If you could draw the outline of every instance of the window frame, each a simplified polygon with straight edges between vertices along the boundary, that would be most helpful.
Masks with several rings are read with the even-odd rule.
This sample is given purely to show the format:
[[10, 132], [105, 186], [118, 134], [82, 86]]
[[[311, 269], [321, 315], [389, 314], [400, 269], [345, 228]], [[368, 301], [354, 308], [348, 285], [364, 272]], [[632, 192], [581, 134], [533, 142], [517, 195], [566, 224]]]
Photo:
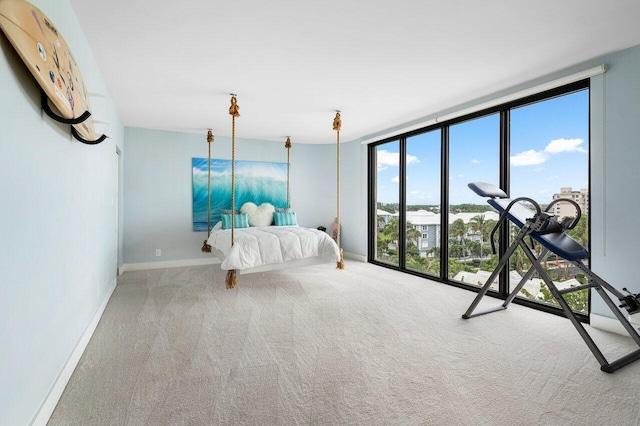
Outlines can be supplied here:
[[[451, 126], [467, 121], [498, 113], [500, 122], [499, 161], [500, 186], [508, 195], [510, 191], [510, 113], [512, 109], [548, 100], [583, 90], [590, 91], [590, 78], [575, 82], [508, 102], [462, 116], [373, 142], [368, 145], [368, 250], [368, 262], [380, 266], [476, 292], [480, 291], [480, 287], [454, 281], [448, 278], [448, 246], [447, 242], [449, 227], [448, 221], [449, 209], [449, 130]], [[408, 138], [439, 129], [441, 137], [441, 185], [440, 262], [441, 268], [439, 277], [407, 269], [404, 256], [399, 257], [398, 265], [392, 265], [375, 260], [375, 236], [377, 220], [376, 185], [376, 146], [398, 140], [400, 161], [399, 204], [400, 222], [399, 229], [402, 234], [398, 241], [398, 254], [405, 252], [405, 236], [402, 232], [406, 225], [405, 213], [406, 209], [406, 143]], [[523, 298], [517, 297], [512, 302], [554, 314], [564, 316], [561, 308]], [[508, 268], [504, 268], [499, 277], [499, 291], [489, 290], [487, 295], [504, 300], [509, 294]], [[503, 223], [499, 243], [499, 254], [501, 257], [508, 246], [508, 223]], [[588, 309], [586, 314], [575, 312], [579, 321], [588, 322], [591, 309], [591, 292], [589, 292]], [[588, 169], [588, 185], [591, 192], [591, 144], [589, 140]], [[588, 230], [589, 252], [591, 243], [591, 215], [588, 215]], [[590, 95], [587, 106], [589, 113], [588, 132], [590, 136], [591, 118]], [[591, 195], [586, 200], [587, 211], [591, 210]]]

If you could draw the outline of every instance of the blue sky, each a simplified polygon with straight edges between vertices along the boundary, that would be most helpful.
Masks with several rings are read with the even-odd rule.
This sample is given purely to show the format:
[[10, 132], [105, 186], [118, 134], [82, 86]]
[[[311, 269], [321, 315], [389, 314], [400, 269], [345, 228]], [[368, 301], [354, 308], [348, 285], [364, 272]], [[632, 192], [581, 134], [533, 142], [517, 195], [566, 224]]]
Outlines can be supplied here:
[[[588, 187], [588, 90], [578, 92], [514, 109], [511, 114], [511, 153], [510, 157], [511, 197], [528, 196], [542, 203], [550, 202], [554, 193], [559, 192], [561, 187], [571, 187], [575, 190]], [[498, 184], [499, 162], [499, 118], [497, 114], [450, 126], [450, 172], [449, 179], [451, 204], [469, 203], [484, 204], [483, 200], [466, 187], [469, 182], [480, 181]], [[409, 138], [407, 142], [407, 204], [439, 204], [440, 194], [440, 130]], [[399, 159], [399, 146], [398, 141], [377, 146], [378, 158], [378, 201], [389, 203], [398, 201]]]

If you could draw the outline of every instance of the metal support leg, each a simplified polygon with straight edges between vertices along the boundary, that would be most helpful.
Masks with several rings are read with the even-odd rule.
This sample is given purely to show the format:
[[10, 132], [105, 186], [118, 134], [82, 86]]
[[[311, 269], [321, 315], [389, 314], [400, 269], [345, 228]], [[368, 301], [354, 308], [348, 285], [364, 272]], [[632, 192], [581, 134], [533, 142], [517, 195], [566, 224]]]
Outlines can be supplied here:
[[497, 266], [476, 297], [467, 310], [462, 316], [463, 319], [467, 319], [486, 314], [500, 310], [504, 310], [507, 307], [504, 303], [503, 305], [491, 308], [475, 313], [473, 313], [480, 301], [486, 294], [494, 280], [496, 279], [503, 268], [507, 265], [512, 254], [523, 241], [526, 236], [529, 232], [529, 227], [525, 226], [521, 230], [514, 241], [507, 250], [500, 260]]
[[582, 324], [576, 317], [572, 310], [555, 285], [549, 278], [542, 267], [530, 253], [526, 253], [529, 258], [554, 297], [559, 304], [566, 316], [572, 323], [599, 363], [600, 363], [601, 367], [608, 364], [607, 360], [599, 349]]
[[[526, 283], [533, 275], [536, 269], [532, 266], [523, 277], [519, 284], [513, 289], [503, 304], [506, 308], [513, 300], [517, 295]], [[542, 262], [546, 257], [549, 252], [545, 247], [538, 258], [538, 262]], [[525, 247], [523, 247], [523, 250], [529, 250], [525, 243]]]

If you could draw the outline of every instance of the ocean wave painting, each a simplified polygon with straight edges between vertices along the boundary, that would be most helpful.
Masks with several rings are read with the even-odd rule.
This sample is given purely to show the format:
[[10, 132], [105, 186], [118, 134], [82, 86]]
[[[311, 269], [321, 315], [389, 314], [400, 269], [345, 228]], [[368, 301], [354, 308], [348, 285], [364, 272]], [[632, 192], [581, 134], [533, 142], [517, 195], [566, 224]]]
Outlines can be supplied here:
[[[271, 203], [276, 207], [283, 208], [287, 205], [287, 164], [283, 163], [248, 161], [235, 161], [235, 206], [237, 210], [246, 202], [252, 202], [258, 205], [265, 203]], [[231, 210], [231, 160], [211, 159], [211, 186], [210, 223], [212, 228], [221, 218], [220, 209]], [[193, 231], [207, 231], [208, 173], [207, 158], [192, 158], [193, 223]]]

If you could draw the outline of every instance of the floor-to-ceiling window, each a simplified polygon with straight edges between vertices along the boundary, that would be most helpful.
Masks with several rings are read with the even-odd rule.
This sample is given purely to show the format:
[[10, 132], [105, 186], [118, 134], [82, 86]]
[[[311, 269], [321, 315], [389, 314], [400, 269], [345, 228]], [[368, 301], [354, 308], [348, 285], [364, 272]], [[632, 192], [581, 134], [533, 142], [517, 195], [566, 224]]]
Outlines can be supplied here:
[[406, 172], [405, 198], [406, 236], [405, 264], [407, 269], [424, 273], [428, 275], [439, 277], [441, 272], [440, 256], [441, 200], [441, 130], [430, 131], [406, 138], [406, 152], [405, 156]]
[[[455, 124], [449, 127], [449, 166], [448, 187], [449, 191], [448, 240], [448, 278], [455, 281], [480, 286], [484, 285], [488, 276], [486, 272], [493, 263], [488, 237], [499, 216], [493, 209], [467, 187], [469, 182], [484, 182], [500, 186], [500, 117], [499, 112]], [[497, 290], [497, 280], [495, 284]]]
[[[486, 182], [501, 187], [512, 198], [527, 196], [537, 201], [544, 207], [556, 199], [571, 199], [581, 206], [583, 217], [570, 235], [588, 248], [589, 224], [589, 81], [579, 82], [456, 118], [370, 145], [369, 151], [370, 183], [370, 260], [374, 262], [462, 287], [476, 289], [484, 284], [497, 264], [500, 253], [506, 249], [512, 229], [505, 226], [496, 232], [493, 246], [499, 251], [493, 254], [490, 236], [498, 217], [497, 212], [466, 186], [471, 182]], [[519, 251], [512, 258], [510, 268], [492, 284], [490, 294], [505, 298], [530, 266]], [[534, 275], [525, 285], [516, 300], [551, 311], [560, 310], [539, 277]], [[560, 258], [549, 256], [543, 264], [551, 279], [563, 288], [580, 285], [584, 278]], [[587, 290], [570, 294], [568, 303], [578, 312], [588, 313], [588, 294]], [[559, 218], [575, 215], [569, 202], [555, 201], [552, 211]]]
[[398, 140], [375, 146], [375, 182], [376, 222], [372, 229], [373, 233], [374, 250], [373, 257], [377, 262], [399, 266], [399, 225], [400, 221], [399, 212], [400, 192], [399, 188], [400, 178], [400, 146]]
[[[588, 90], [582, 90], [514, 108], [510, 112], [510, 194], [512, 198], [527, 196], [546, 206], [558, 199], [569, 199], [575, 201], [581, 208], [582, 215], [578, 226], [567, 232], [588, 248], [589, 152], [589, 113]], [[551, 253], [542, 264], [548, 275], [559, 289], [586, 284], [586, 279], [572, 265]], [[544, 283], [536, 274], [524, 286], [518, 296], [552, 305], [559, 306]], [[518, 249], [511, 258], [510, 273], [510, 288], [514, 288], [531, 265], [522, 250]], [[588, 309], [588, 289], [566, 294], [565, 299], [574, 310], [587, 313]], [[575, 205], [558, 200], [551, 208], [558, 219], [576, 216]]]

